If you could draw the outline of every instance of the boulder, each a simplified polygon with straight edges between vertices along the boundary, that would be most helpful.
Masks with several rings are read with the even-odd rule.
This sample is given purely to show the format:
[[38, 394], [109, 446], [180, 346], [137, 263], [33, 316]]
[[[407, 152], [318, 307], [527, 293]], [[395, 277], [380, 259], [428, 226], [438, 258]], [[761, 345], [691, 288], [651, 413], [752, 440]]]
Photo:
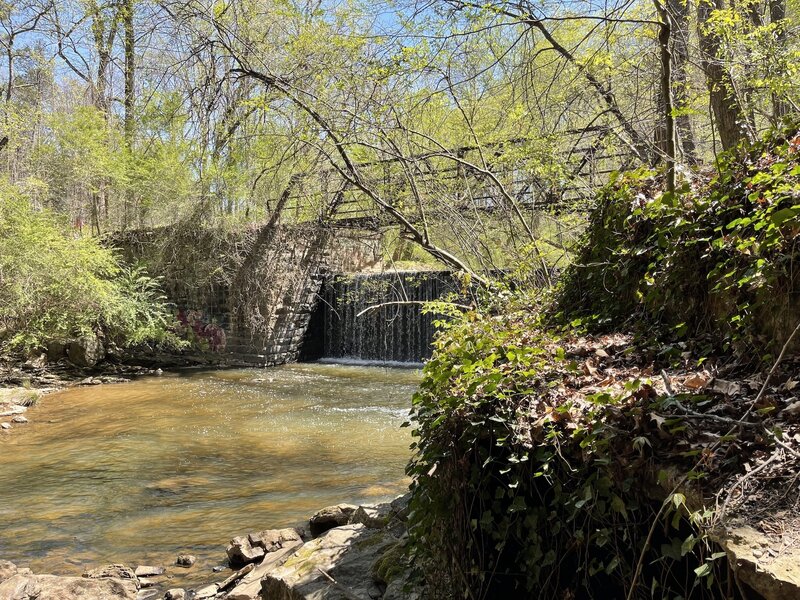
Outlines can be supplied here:
[[248, 540], [253, 547], [257, 546], [262, 548], [268, 553], [284, 548], [287, 543], [292, 542], [302, 541], [302, 536], [295, 528], [279, 529], [267, 530], [256, 533], [252, 533], [248, 535]]
[[406, 494], [396, 497], [390, 504], [392, 512], [392, 516], [402, 521], [406, 521], [410, 510], [411, 492], [406, 493]]
[[17, 568], [15, 564], [11, 562], [3, 560], [0, 560], [0, 582], [4, 581], [17, 573]]
[[238, 568], [242, 566], [259, 560], [264, 557], [265, 551], [263, 547], [259, 546], [253, 546], [250, 542], [248, 537], [244, 536], [239, 536], [232, 539], [226, 550], [231, 568]]
[[86, 335], [72, 341], [68, 345], [68, 359], [75, 365], [79, 367], [94, 367], [105, 355], [105, 351], [101, 342], [95, 335]]
[[225, 598], [228, 600], [261, 600], [261, 579], [270, 572], [283, 565], [292, 554], [304, 544], [299, 540], [285, 542], [282, 548], [271, 552], [267, 554], [262, 562], [257, 566], [238, 583]]
[[176, 557], [176, 565], [182, 567], [187, 568], [192, 567], [195, 563], [197, 559], [194, 555], [181, 554]]
[[381, 597], [383, 592], [371, 575], [374, 563], [391, 546], [396, 543], [396, 539], [388, 533], [368, 528], [360, 523], [333, 528], [304, 545], [297, 551], [280, 567], [268, 573], [262, 580], [262, 596], [271, 600], [350, 600], [354, 597], [366, 599]]
[[136, 600], [137, 596], [136, 584], [132, 581], [113, 578], [104, 578], [98, 579], [75, 577], [62, 577], [50, 575], [42, 575], [24, 574], [18, 573], [0, 583], [0, 600]]
[[349, 524], [353, 524], [360, 523], [371, 529], [382, 529], [388, 524], [392, 514], [392, 510], [389, 503], [374, 505], [362, 505], [352, 514], [349, 520]]
[[309, 522], [311, 534], [316, 537], [328, 530], [337, 527], [342, 526], [347, 524], [352, 514], [356, 511], [357, 507], [349, 504], [340, 504], [323, 508], [312, 516]]
[[48, 360], [55, 362], [65, 357], [67, 350], [67, 345], [65, 342], [58, 340], [53, 340], [47, 343], [47, 356]]
[[168, 589], [164, 596], [164, 600], [186, 600], [186, 594], [185, 589], [179, 588]]

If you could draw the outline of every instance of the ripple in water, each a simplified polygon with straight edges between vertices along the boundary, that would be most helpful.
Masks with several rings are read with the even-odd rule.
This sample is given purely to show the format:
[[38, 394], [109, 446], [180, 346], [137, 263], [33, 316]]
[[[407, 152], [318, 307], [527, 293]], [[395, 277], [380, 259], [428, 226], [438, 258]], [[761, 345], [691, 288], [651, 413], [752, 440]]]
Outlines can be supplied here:
[[31, 423], [0, 442], [0, 557], [41, 572], [79, 574], [85, 566], [109, 562], [171, 565], [177, 553], [188, 552], [200, 557], [192, 570], [171, 569], [175, 586], [207, 581], [209, 569], [224, 559], [224, 543], [233, 535], [297, 522], [320, 507], [338, 502], [380, 501], [402, 492], [408, 483], [403, 473], [409, 454], [410, 432], [399, 427], [405, 419], [420, 375], [416, 370], [305, 363], [266, 370], [198, 371], [142, 379], [127, 384], [77, 388], [45, 397], [41, 408], [31, 409]]

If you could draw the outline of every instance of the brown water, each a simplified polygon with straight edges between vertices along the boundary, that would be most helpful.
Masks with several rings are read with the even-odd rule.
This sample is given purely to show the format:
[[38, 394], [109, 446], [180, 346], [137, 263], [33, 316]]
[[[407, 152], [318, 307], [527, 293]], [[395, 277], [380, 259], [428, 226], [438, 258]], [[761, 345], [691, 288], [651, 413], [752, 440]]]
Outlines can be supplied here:
[[174, 569], [176, 585], [208, 580], [211, 566], [223, 563], [225, 542], [234, 535], [297, 522], [325, 505], [342, 502], [376, 501], [402, 493], [408, 482], [402, 473], [409, 456], [410, 433], [399, 426], [405, 419], [420, 372], [406, 369], [313, 364], [302, 364], [264, 370], [198, 371], [147, 378], [124, 384], [76, 388], [45, 397], [41, 406], [30, 411], [31, 423], [0, 440], [0, 558], [33, 568], [35, 572], [80, 573], [85, 566], [106, 563], [171, 565], [177, 553], [193, 553], [201, 560], [189, 571]]

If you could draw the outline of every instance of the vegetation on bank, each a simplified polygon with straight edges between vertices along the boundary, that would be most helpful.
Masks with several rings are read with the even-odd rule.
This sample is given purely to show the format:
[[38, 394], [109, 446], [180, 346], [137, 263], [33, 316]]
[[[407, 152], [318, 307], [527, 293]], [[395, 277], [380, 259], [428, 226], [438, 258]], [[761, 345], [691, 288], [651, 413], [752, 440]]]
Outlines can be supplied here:
[[[797, 399], [791, 365], [774, 371], [755, 388], [714, 382], [726, 372], [731, 379], [770, 358], [769, 367], [798, 324], [796, 263], [800, 230], [800, 128], [794, 123], [769, 134], [762, 142], [733, 150], [719, 159], [719, 171], [692, 172], [673, 194], [663, 192], [663, 179], [648, 170], [618, 176], [601, 194], [578, 259], [553, 295], [543, 300], [521, 291], [492, 294], [485, 306], [445, 322], [413, 407], [416, 455], [407, 471], [415, 478], [411, 533], [413, 549], [435, 593], [473, 598], [518, 597], [535, 593], [539, 598], [659, 597], [729, 597], [735, 584], [725, 560], [708, 536], [720, 517], [703, 499], [716, 494], [727, 508], [739, 492], [730, 482], [744, 472], [745, 462], [769, 456], [799, 428], [789, 408]], [[788, 467], [768, 484], [780, 488], [796, 471], [797, 453], [788, 452]]]
[[96, 238], [84, 236], [73, 230], [55, 213], [35, 208], [25, 191], [3, 179], [0, 183], [0, 350], [32, 351], [46, 347], [48, 341], [69, 339], [88, 334], [101, 336], [107, 342], [121, 346], [146, 342], [162, 342], [171, 336], [167, 330], [173, 321], [158, 282], [140, 269], [122, 263], [113, 250], [102, 246]]

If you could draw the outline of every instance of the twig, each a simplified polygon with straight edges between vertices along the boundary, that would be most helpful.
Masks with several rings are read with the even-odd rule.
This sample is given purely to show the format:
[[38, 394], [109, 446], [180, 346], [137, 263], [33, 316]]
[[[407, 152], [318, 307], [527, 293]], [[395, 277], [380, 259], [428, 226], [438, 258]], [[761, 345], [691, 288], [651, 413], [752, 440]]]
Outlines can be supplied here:
[[[406, 300], [402, 301], [391, 301], [369, 306], [355, 315], [359, 317], [372, 310], [379, 309], [387, 306], [398, 305], [424, 305], [429, 303], [431, 301], [419, 301]], [[472, 306], [453, 303], [447, 303], [447, 305], [464, 310], [472, 310]]]
[[733, 485], [730, 489], [722, 506], [719, 511], [717, 518], [721, 519], [727, 511], [727, 507], [731, 500], [733, 495], [738, 487], [742, 485], [746, 480], [760, 472], [770, 464], [777, 458], [778, 452], [776, 451], [771, 454], [769, 458], [762, 463], [757, 467], [741, 476]]
[[[702, 458], [695, 465], [674, 487], [672, 491], [662, 503], [653, 520], [637, 563], [626, 600], [632, 600], [644, 562], [645, 556], [648, 550], [660, 518], [670, 499], [688, 480], [690, 473], [702, 463]], [[721, 440], [726, 438], [742, 425], [744, 420], [750, 413], [763, 394], [773, 374], [781, 362], [792, 340], [800, 329], [800, 321], [797, 325], [784, 344], [780, 353], [769, 372], [757, 396], [751, 403], [748, 409], [735, 426], [731, 427], [725, 435], [708, 448], [712, 452], [721, 445]], [[667, 392], [671, 389], [666, 373], [662, 370], [662, 377], [667, 385]], [[777, 444], [785, 446], [780, 440], [774, 439]], [[790, 450], [793, 454], [797, 454], [794, 450]]]
[[677, 407], [684, 413], [683, 416], [689, 418], [711, 420], [719, 422], [738, 426], [755, 427], [761, 426], [755, 423], [743, 422], [739, 420], [712, 414], [696, 412], [683, 405], [675, 396], [668, 376], [665, 370], [661, 370], [661, 377], [664, 382], [667, 393]]
[[364, 598], [357, 594], [352, 591], [336, 581], [336, 580], [320, 567], [317, 567], [317, 569], [324, 577], [330, 581], [332, 585], [336, 587], [349, 600], [364, 600]]
[[746, 411], [739, 420], [742, 421], [747, 418], [763, 395], [775, 371], [782, 360], [794, 336], [800, 331], [800, 321], [789, 336], [784, 344], [778, 357], [766, 377], [759, 392]]

